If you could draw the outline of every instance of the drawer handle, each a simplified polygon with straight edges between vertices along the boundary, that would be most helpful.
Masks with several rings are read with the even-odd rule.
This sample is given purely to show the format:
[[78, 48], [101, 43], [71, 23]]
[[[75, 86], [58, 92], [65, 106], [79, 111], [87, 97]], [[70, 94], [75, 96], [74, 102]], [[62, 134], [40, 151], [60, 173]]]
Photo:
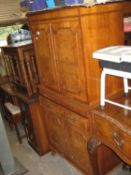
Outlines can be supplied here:
[[57, 119], [58, 124], [61, 125], [61, 123], [60, 119]]
[[113, 132], [113, 133], [112, 137], [114, 142], [115, 142], [117, 146], [121, 147], [124, 143], [124, 140], [120, 140], [118, 135], [117, 132]]
[[74, 117], [70, 117], [68, 121], [73, 124], [74, 122], [75, 124], [76, 119]]
[[40, 31], [36, 31], [36, 36], [39, 36], [40, 35]]
[[35, 39], [38, 40], [38, 36], [36, 36]]

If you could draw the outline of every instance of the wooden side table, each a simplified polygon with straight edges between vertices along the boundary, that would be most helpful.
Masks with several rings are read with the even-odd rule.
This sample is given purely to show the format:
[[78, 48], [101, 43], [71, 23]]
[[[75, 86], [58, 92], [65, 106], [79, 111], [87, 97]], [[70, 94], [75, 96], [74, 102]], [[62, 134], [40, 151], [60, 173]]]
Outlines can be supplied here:
[[[98, 163], [96, 159], [97, 152], [102, 144], [108, 147], [112, 150], [125, 162], [130, 165], [131, 165], [131, 111], [124, 109], [120, 108], [120, 107], [109, 104], [107, 104], [103, 112], [99, 108], [99, 107], [95, 109], [92, 111], [93, 119], [93, 131], [94, 135], [93, 136], [88, 143], [88, 151], [90, 155], [90, 160], [91, 160], [94, 171], [94, 175], [103, 175], [99, 170]], [[130, 93], [127, 97], [122, 96], [115, 101], [118, 102], [122, 104], [125, 104], [129, 106], [131, 103], [131, 95]], [[106, 165], [106, 160], [105, 163]]]
[[19, 89], [29, 96], [31, 96], [37, 93], [37, 89], [38, 77], [34, 54], [33, 49], [32, 42], [30, 41], [24, 41], [18, 43], [5, 46], [1, 47], [3, 56], [5, 63], [7, 71], [8, 77], [9, 77], [9, 81], [15, 85], [13, 86], [17, 88], [15, 89]]

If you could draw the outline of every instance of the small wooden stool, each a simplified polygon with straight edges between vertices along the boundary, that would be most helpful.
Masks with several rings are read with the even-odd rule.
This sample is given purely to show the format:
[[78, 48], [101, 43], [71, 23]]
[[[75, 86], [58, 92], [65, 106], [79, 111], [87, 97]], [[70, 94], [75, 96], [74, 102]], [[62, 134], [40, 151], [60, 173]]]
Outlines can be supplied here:
[[7, 117], [9, 124], [10, 128], [13, 129], [12, 125], [14, 125], [18, 139], [20, 144], [22, 143], [22, 138], [25, 137], [25, 134], [21, 136], [19, 128], [18, 123], [21, 123], [21, 111], [19, 107], [20, 106], [17, 106], [11, 103], [11, 102], [8, 102], [4, 103], [5, 110], [7, 115], [8, 115], [8, 119]]

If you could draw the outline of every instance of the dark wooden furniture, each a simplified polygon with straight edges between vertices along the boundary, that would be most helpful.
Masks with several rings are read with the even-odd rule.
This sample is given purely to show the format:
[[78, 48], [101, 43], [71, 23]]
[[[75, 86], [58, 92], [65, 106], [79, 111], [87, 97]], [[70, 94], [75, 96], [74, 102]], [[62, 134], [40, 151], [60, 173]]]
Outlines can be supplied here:
[[2, 51], [2, 55], [4, 59], [8, 76], [9, 77], [9, 81], [13, 84], [16, 89], [18, 89], [25, 94], [29, 96], [29, 97], [35, 95], [33, 94], [37, 94], [37, 89], [38, 79], [36, 65], [35, 61], [34, 54], [31, 41], [24, 41], [20, 42], [1, 47]]
[[1, 85], [0, 86], [1, 91], [6, 95], [4, 96], [8, 98], [7, 99], [6, 101], [11, 99], [12, 102], [20, 107], [21, 110], [22, 122], [24, 126], [29, 144], [41, 155], [45, 153], [49, 150], [47, 137], [46, 134], [43, 114], [41, 111], [41, 107], [39, 104], [38, 93], [37, 86], [39, 81], [38, 78], [37, 70], [36, 66], [34, 53], [33, 48], [31, 41], [25, 41], [17, 43], [1, 47], [3, 56], [5, 63], [8, 75], [9, 81], [9, 83], [5, 83]]
[[43, 114], [41, 111], [41, 107], [39, 104], [39, 102], [38, 97], [34, 96], [36, 97], [29, 98], [21, 93], [22, 92], [15, 91], [13, 87], [12, 89], [12, 84], [10, 83], [7, 83], [0, 85], [0, 89], [1, 93], [5, 94], [5, 96], [9, 96], [13, 103], [14, 103], [20, 106], [21, 110], [22, 122], [26, 131], [27, 138], [30, 145], [41, 155], [49, 151], [48, 141], [47, 138], [45, 128], [45, 123], [44, 119]]
[[[100, 111], [99, 107], [95, 109], [92, 111], [93, 117], [93, 136], [90, 140], [88, 144], [89, 153], [93, 168], [94, 172], [94, 175], [103, 175], [103, 173], [99, 171], [98, 165], [97, 162], [96, 155], [99, 150], [101, 144], [105, 145], [110, 148], [125, 162], [130, 165], [131, 165], [131, 116], [131, 111], [109, 104], [107, 104], [104, 111]], [[129, 97], [120, 96], [116, 101], [122, 104], [130, 105], [131, 103], [131, 93], [127, 96]]]
[[47, 135], [46, 131], [45, 122], [45, 121], [41, 107], [39, 103], [39, 99], [38, 98], [30, 99], [30, 100], [26, 98], [22, 98], [19, 96], [17, 96], [18, 100], [19, 100], [19, 104], [21, 108], [23, 120], [26, 131], [28, 141], [31, 146], [41, 155], [42, 155], [48, 152], [49, 150]]
[[[124, 15], [128, 15], [131, 9], [131, 2], [120, 2], [118, 3], [110, 3], [102, 5], [99, 5], [89, 8], [77, 6], [78, 7], [69, 7], [61, 8], [28, 14], [28, 20], [32, 34], [33, 43], [35, 51], [37, 65], [40, 82], [39, 86], [40, 102], [42, 108], [44, 112], [50, 147], [54, 150], [60, 153], [85, 173], [89, 175], [93, 174], [92, 168], [90, 164], [89, 157], [87, 150], [87, 144], [92, 134], [92, 119], [90, 111], [99, 101], [100, 95], [100, 76], [101, 70], [98, 61], [92, 59], [92, 52], [100, 48], [112, 45], [124, 44], [123, 19]], [[99, 170], [104, 174], [115, 165], [119, 162], [119, 161], [112, 151], [102, 146], [101, 150], [97, 156], [97, 159], [99, 163]], [[116, 78], [108, 78], [107, 91], [107, 95], [111, 97], [118, 96], [122, 89], [122, 83], [120, 79]], [[108, 158], [108, 163], [105, 167], [104, 160]]]

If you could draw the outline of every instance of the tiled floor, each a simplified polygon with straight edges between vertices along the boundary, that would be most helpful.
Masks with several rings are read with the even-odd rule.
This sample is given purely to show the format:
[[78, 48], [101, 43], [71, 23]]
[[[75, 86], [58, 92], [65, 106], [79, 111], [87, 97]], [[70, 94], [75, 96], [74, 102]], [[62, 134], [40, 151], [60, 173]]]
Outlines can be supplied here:
[[[57, 154], [53, 156], [51, 153], [49, 153], [43, 156], [39, 156], [28, 144], [25, 138], [23, 144], [19, 144], [16, 138], [16, 136], [14, 132], [10, 131], [10, 130], [7, 125], [7, 132], [9, 137], [9, 141], [13, 152], [13, 154], [18, 160], [28, 171], [25, 175], [84, 175], [76, 169], [69, 163], [67, 161]], [[125, 172], [120, 169], [122, 168], [117, 168], [119, 169], [115, 172], [107, 175], [131, 175], [131, 173]]]

